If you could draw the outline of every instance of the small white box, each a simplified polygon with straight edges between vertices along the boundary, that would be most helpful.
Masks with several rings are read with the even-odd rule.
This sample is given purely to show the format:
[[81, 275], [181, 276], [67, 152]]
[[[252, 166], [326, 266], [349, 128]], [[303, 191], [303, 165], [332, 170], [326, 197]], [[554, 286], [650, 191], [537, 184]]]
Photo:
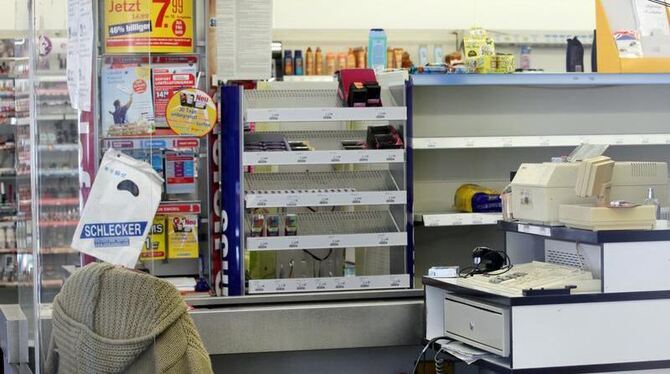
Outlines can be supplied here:
[[438, 266], [436, 267], [431, 267], [428, 272], [428, 276], [432, 277], [441, 278], [459, 278], [459, 270], [460, 270], [459, 266]]

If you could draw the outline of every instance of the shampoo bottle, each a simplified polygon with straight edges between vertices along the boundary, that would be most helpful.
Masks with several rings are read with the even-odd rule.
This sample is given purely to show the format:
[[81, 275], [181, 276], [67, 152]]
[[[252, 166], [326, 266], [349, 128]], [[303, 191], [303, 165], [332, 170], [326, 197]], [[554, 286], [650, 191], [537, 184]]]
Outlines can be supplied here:
[[352, 69], [356, 68], [356, 59], [354, 51], [350, 48], [347, 54], [346, 61], [346, 68], [348, 69]]
[[306, 74], [304, 75], [315, 75], [314, 56], [313, 52], [311, 48], [312, 47], [308, 47], [305, 58], [305, 68]]
[[334, 53], [332, 52], [328, 52], [326, 56], [326, 75], [330, 76], [334, 75], [337, 69], [336, 68], [336, 58]]
[[301, 50], [296, 50], [294, 60], [295, 66], [294, 70], [295, 74], [299, 76], [304, 75], [304, 63]]
[[383, 71], [387, 65], [387, 37], [385, 31], [382, 29], [371, 29], [369, 33], [368, 50], [368, 67], [376, 71]]
[[318, 46], [316, 49], [315, 56], [315, 74], [318, 75], [323, 75], [323, 55], [321, 50]]
[[284, 55], [284, 75], [292, 75], [294, 74], [293, 67], [293, 62], [292, 51], [290, 50], [285, 50]]

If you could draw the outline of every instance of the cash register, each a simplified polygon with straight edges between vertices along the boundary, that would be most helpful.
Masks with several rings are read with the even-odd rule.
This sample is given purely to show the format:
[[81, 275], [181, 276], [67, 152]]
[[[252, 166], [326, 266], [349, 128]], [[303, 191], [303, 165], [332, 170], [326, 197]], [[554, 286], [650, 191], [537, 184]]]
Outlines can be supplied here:
[[598, 153], [567, 161], [522, 165], [510, 186], [509, 200], [503, 199], [504, 208], [510, 208], [512, 219], [499, 222], [498, 226], [505, 237], [504, 255], [496, 262], [498, 270], [479, 267], [451, 278], [424, 277], [426, 314], [426, 345], [458, 357], [465, 351], [473, 352], [479, 366], [499, 373], [595, 373], [657, 369], [670, 370], [670, 353], [666, 344], [670, 331], [670, 324], [662, 323], [670, 313], [670, 274], [666, 265], [670, 262], [670, 228], [656, 219], [656, 207], [643, 203], [652, 188], [661, 204], [667, 204], [668, 170], [665, 162], [616, 162]]

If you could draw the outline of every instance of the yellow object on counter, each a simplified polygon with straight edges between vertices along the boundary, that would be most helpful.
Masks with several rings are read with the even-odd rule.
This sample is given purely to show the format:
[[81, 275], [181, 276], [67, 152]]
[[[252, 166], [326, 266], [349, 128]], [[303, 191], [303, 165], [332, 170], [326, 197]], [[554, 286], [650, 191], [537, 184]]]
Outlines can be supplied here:
[[167, 236], [168, 248], [168, 258], [171, 259], [198, 258], [199, 251], [198, 234], [198, 215], [171, 215], [168, 219], [168, 232]]
[[490, 194], [496, 194], [497, 192], [493, 190], [479, 185], [473, 184], [464, 184], [458, 188], [455, 194], [454, 201], [454, 208], [461, 212], [472, 213], [473, 211], [472, 200], [475, 194], [481, 193]]

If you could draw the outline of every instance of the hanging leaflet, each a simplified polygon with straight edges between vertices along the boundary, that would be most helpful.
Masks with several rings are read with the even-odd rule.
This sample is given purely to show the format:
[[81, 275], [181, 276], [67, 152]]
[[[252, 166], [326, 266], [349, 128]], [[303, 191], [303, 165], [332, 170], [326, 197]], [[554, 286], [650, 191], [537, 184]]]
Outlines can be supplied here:
[[78, 51], [79, 45], [79, 0], [68, 0], [67, 25], [67, 54], [66, 71], [68, 91], [70, 102], [73, 109], [79, 109], [79, 55]]
[[196, 83], [196, 67], [192, 65], [184, 66], [156, 67], [152, 68], [153, 77], [154, 99], [154, 110], [156, 122], [165, 123], [165, 114], [167, 105], [170, 98], [178, 91], [185, 88], [194, 88]]
[[218, 44], [217, 49], [217, 70], [220, 78], [226, 80], [256, 80], [267, 79], [271, 78], [272, 52], [272, 0], [217, 0], [217, 24], [216, 28]]
[[79, 46], [77, 51], [79, 56], [78, 61], [79, 74], [78, 81], [78, 87], [79, 103], [78, 108], [82, 111], [91, 112], [92, 90], [91, 92], [92, 84], [93, 46], [94, 42], [93, 37], [94, 33], [93, 18], [93, 11], [92, 0], [79, 0], [79, 32], [78, 32]]
[[104, 0], [104, 34], [105, 52], [112, 53], [191, 53], [193, 49], [193, 0]]
[[642, 36], [654, 36], [658, 37], [663, 36], [670, 36], [670, 22], [668, 16], [668, 12], [665, 6], [646, 0], [634, 0], [635, 4], [637, 18], [638, 28]]

